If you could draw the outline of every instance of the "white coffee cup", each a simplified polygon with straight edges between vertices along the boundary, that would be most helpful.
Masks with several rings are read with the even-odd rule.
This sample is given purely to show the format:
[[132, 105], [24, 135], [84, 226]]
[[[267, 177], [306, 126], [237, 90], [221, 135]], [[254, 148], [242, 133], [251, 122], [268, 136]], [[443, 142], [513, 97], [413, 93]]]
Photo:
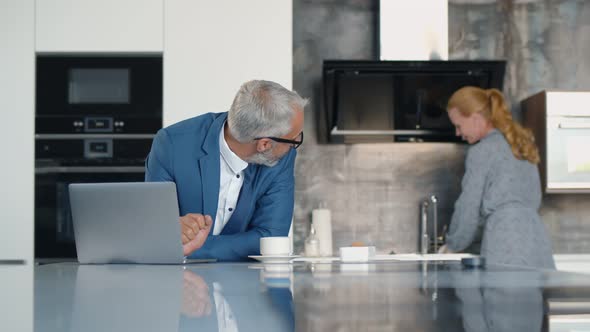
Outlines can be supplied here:
[[290, 255], [291, 248], [290, 247], [290, 238], [285, 236], [286, 237], [264, 237], [260, 238], [260, 251], [261, 255], [277, 256], [284, 255]]

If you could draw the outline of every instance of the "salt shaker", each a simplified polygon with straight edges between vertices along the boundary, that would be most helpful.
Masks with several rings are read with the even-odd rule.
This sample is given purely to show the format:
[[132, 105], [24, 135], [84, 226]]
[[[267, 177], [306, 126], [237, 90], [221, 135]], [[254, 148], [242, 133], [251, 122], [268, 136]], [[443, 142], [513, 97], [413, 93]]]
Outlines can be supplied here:
[[304, 249], [305, 251], [305, 256], [310, 257], [316, 257], [320, 255], [319, 244], [319, 240], [316, 235], [314, 226], [311, 224], [309, 236], [305, 239]]

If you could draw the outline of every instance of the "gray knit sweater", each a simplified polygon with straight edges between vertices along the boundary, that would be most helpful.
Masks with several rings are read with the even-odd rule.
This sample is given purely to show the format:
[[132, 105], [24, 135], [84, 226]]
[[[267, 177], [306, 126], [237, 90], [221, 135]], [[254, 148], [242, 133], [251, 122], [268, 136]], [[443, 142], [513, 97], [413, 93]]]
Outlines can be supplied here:
[[489, 264], [509, 264], [543, 268], [554, 268], [550, 239], [537, 212], [541, 201], [541, 188], [537, 166], [529, 162], [515, 158], [507, 141], [501, 132], [494, 130], [479, 142], [468, 148], [465, 165], [465, 172], [462, 182], [462, 191], [456, 203], [447, 238], [448, 248], [453, 251], [461, 251], [470, 245], [476, 235], [478, 226], [483, 226], [483, 236], [481, 252]]

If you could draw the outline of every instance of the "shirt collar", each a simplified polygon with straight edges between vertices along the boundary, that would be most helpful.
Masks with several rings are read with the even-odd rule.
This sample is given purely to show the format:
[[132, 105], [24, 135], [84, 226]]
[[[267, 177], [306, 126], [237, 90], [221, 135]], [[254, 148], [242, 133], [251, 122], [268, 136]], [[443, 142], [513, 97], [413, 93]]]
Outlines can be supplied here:
[[219, 138], [220, 154], [223, 159], [234, 173], [237, 174], [247, 168], [248, 164], [247, 162], [243, 160], [232, 151], [229, 147], [225, 139], [224, 134], [225, 122], [220, 131]]
[[501, 134], [499, 130], [497, 128], [493, 128], [491, 131], [486, 134], [487, 135], [482, 138], [483, 139], [488, 138], [496, 134]]

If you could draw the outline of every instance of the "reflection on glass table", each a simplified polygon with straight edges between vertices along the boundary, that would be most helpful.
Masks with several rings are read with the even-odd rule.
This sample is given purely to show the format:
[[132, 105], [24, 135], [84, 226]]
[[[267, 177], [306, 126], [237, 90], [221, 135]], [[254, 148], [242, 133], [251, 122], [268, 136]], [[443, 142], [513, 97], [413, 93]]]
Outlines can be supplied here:
[[588, 330], [588, 315], [590, 311], [590, 278], [580, 274], [488, 265], [483, 269], [466, 269], [458, 262], [386, 262], [354, 264], [327, 263], [266, 264], [252, 263], [219, 263], [187, 266], [51, 264], [35, 267], [35, 329], [39, 331], [327, 331], [544, 331], [557, 327], [574, 326], [579, 330]]
[[186, 267], [175, 265], [92, 265], [58, 264], [37, 267], [35, 285], [35, 330], [40, 331], [235, 331], [294, 331], [292, 297], [290, 288], [267, 287], [260, 283], [259, 270], [252, 270], [242, 265], [228, 265], [221, 269], [202, 265]]
[[[560, 297], [577, 303], [577, 314], [590, 314], [590, 301], [582, 299], [590, 299], [590, 282], [586, 276], [550, 271], [527, 269], [511, 266], [489, 266], [481, 270], [464, 268], [459, 262], [409, 262], [368, 264], [368, 272], [351, 271], [344, 264], [332, 264], [330, 273], [318, 273], [316, 264], [309, 264], [304, 267], [294, 266], [294, 297], [297, 331], [487, 331], [548, 331], [548, 318], [562, 319], [567, 318], [546, 310], [548, 301], [555, 300], [557, 291], [576, 289], [579, 299], [571, 299], [576, 295], [568, 294]], [[585, 308], [580, 307], [580, 302], [588, 304]], [[577, 326], [585, 326], [585, 330], [590, 330], [587, 324]]]

